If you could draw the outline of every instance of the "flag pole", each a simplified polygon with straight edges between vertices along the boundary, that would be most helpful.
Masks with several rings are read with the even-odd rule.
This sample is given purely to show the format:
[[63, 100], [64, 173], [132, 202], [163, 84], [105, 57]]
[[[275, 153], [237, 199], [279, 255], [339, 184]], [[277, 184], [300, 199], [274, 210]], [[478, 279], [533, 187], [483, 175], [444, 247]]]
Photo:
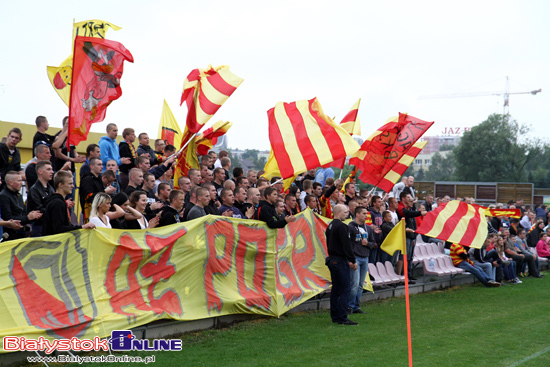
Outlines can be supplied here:
[[[191, 141], [191, 140], [195, 138], [198, 133], [194, 133], [181, 149], [176, 153], [173, 154], [179, 157], [183, 151], [188, 145]], [[168, 158], [169, 160], [173, 155]]]
[[[408, 265], [406, 244], [406, 236], [404, 231], [403, 237], [404, 235], [403, 242], [404, 245], [403, 250], [404, 269], [405, 281], [405, 286], [406, 308], [407, 330], [408, 349], [409, 367], [413, 367], [412, 354], [412, 349], [411, 326], [410, 315], [409, 292], [409, 288]], [[404, 221], [404, 217], [400, 220]]]

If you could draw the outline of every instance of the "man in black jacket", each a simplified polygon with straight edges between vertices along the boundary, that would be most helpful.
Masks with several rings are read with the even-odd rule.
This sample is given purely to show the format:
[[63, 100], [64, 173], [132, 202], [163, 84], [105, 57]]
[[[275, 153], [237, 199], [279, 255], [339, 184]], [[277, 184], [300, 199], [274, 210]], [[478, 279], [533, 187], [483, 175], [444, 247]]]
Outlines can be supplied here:
[[347, 206], [343, 205], [336, 205], [333, 209], [334, 218], [327, 228], [326, 233], [328, 256], [326, 260], [326, 264], [331, 274], [332, 288], [330, 296], [330, 311], [332, 322], [345, 325], [358, 325], [347, 318], [347, 309], [350, 296], [350, 270], [357, 271], [356, 259], [352, 249], [349, 231], [349, 227], [342, 222], [348, 217], [349, 213]]
[[158, 164], [156, 155], [152, 148], [149, 145], [149, 137], [147, 133], [140, 133], [138, 137], [139, 145], [137, 149], [137, 155], [138, 157], [144, 154], [148, 155], [150, 162], [150, 167], [154, 166]]
[[[25, 180], [24, 173], [21, 168], [21, 158], [19, 150], [16, 146], [22, 139], [22, 131], [18, 128], [12, 128], [9, 132], [7, 138], [6, 143], [0, 143], [0, 173], [2, 181], [5, 185], [6, 181], [6, 176], [9, 171], [16, 171], [23, 175], [23, 180]], [[0, 185], [1, 190], [4, 186]]]
[[119, 143], [119, 152], [121, 159], [126, 157], [129, 162], [119, 165], [120, 173], [121, 185], [121, 189], [124, 190], [128, 184], [129, 176], [129, 171], [137, 166], [137, 157], [138, 157], [136, 149], [133, 144], [136, 138], [134, 128], [125, 128], [122, 133], [123, 138], [124, 140]]
[[91, 172], [85, 175], [80, 182], [80, 201], [84, 215], [85, 224], [89, 219], [89, 214], [91, 209], [91, 205], [95, 196], [99, 192], [104, 192], [110, 195], [114, 193], [116, 189], [112, 186], [104, 187], [101, 174], [103, 167], [101, 159], [97, 158], [92, 158], [89, 163]]
[[184, 195], [182, 191], [178, 190], [171, 190], [169, 197], [170, 205], [164, 206], [161, 215], [158, 226], [157, 227], [165, 226], [181, 222], [180, 213], [183, 208], [184, 200]]
[[13, 171], [9, 171], [6, 175], [6, 180], [4, 189], [0, 193], [0, 211], [2, 215], [2, 219], [7, 221], [11, 220], [20, 221], [20, 224], [24, 226], [21, 230], [16, 230], [9, 228], [5, 228], [5, 231], [9, 236], [7, 240], [13, 240], [27, 237], [26, 226], [28, 223], [43, 216], [39, 211], [32, 211], [27, 214], [23, 199], [19, 192], [22, 186], [22, 178], [19, 172]]
[[[52, 179], [54, 174], [52, 165], [49, 160], [42, 160], [35, 164], [35, 168], [38, 175], [35, 184], [30, 189], [27, 199], [27, 211], [31, 212], [35, 210], [39, 211], [44, 215], [47, 199], [56, 192], [49, 183]], [[42, 235], [42, 218], [36, 219], [32, 225], [31, 237], [38, 237]]]
[[269, 228], [281, 228], [285, 227], [287, 223], [296, 221], [296, 218], [293, 216], [288, 216], [283, 219], [278, 219], [274, 204], [276, 203], [278, 198], [278, 194], [276, 189], [272, 187], [266, 187], [264, 193], [265, 201], [260, 201], [258, 211], [255, 213], [253, 218], [262, 221], [266, 222]]
[[93, 223], [88, 223], [82, 226], [78, 225], [73, 225], [70, 220], [67, 203], [66, 204], [65, 197], [70, 194], [71, 194], [74, 186], [72, 173], [68, 171], [58, 171], [54, 177], [54, 185], [56, 189], [56, 193], [52, 194], [47, 202], [45, 210], [45, 215], [43, 221], [42, 235], [44, 236], [57, 234], [79, 229], [92, 229], [96, 227]]

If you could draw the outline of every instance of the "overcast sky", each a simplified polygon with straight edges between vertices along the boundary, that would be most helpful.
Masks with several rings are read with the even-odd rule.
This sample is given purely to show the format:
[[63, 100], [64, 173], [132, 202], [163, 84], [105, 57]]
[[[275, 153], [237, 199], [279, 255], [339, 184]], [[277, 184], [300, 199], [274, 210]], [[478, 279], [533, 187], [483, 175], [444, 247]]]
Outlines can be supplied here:
[[126, 63], [121, 83], [123, 95], [109, 107], [105, 121], [94, 125], [92, 131], [103, 132], [107, 123], [114, 122], [122, 129], [129, 126], [156, 138], [164, 98], [183, 128], [187, 107], [179, 105], [184, 79], [192, 69], [226, 64], [244, 81], [210, 121], [228, 120], [234, 123], [228, 134], [230, 148], [269, 149], [267, 110], [280, 101], [288, 102], [318, 97], [325, 112], [339, 122], [358, 98], [362, 99], [360, 112], [364, 139], [393, 115], [402, 112], [436, 123], [426, 135], [438, 135], [447, 127], [471, 127], [483, 121], [492, 113], [502, 113], [502, 96], [418, 100], [418, 96], [466, 92], [503, 92], [505, 87], [505, 77], [510, 76], [510, 91], [527, 91], [542, 88], [541, 95], [511, 95], [510, 113], [518, 122], [531, 125], [534, 135], [547, 139], [550, 135], [544, 106], [550, 106], [549, 42], [550, 32], [550, 2], [546, 1], [356, 1], [122, 1], [98, 3], [74, 1], [20, 1], [0, 0], [0, 120], [32, 124], [37, 115], [47, 115], [51, 126], [61, 127], [61, 120], [69, 111], [47, 79], [46, 66], [58, 66], [71, 52], [72, 22], [101, 18], [123, 28], [119, 31], [108, 30], [107, 38], [123, 43], [134, 56], [134, 64]]

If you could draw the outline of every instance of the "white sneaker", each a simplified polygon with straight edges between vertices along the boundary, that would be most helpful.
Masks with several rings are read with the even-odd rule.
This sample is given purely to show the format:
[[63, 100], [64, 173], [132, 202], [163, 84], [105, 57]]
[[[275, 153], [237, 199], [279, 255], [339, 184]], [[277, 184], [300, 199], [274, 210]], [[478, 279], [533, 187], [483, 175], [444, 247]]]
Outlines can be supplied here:
[[515, 281], [517, 284], [522, 284], [522, 281], [518, 278], [516, 278]]

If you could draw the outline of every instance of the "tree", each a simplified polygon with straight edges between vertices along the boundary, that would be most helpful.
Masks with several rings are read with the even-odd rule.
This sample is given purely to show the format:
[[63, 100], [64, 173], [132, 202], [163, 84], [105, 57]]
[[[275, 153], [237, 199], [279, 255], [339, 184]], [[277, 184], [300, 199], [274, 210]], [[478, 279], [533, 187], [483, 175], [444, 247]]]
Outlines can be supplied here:
[[424, 180], [429, 181], [449, 181], [453, 180], [455, 172], [455, 164], [454, 155], [453, 151], [449, 151], [444, 157], [441, 153], [437, 152], [432, 156], [431, 161], [429, 168], [425, 173]]
[[520, 182], [526, 177], [524, 169], [528, 162], [541, 152], [541, 144], [539, 139], [532, 140], [523, 137], [529, 131], [525, 125], [519, 125], [515, 120], [511, 120], [509, 115], [493, 114], [480, 124], [465, 132], [459, 144], [453, 151], [456, 164], [456, 178], [461, 181], [473, 181]]

